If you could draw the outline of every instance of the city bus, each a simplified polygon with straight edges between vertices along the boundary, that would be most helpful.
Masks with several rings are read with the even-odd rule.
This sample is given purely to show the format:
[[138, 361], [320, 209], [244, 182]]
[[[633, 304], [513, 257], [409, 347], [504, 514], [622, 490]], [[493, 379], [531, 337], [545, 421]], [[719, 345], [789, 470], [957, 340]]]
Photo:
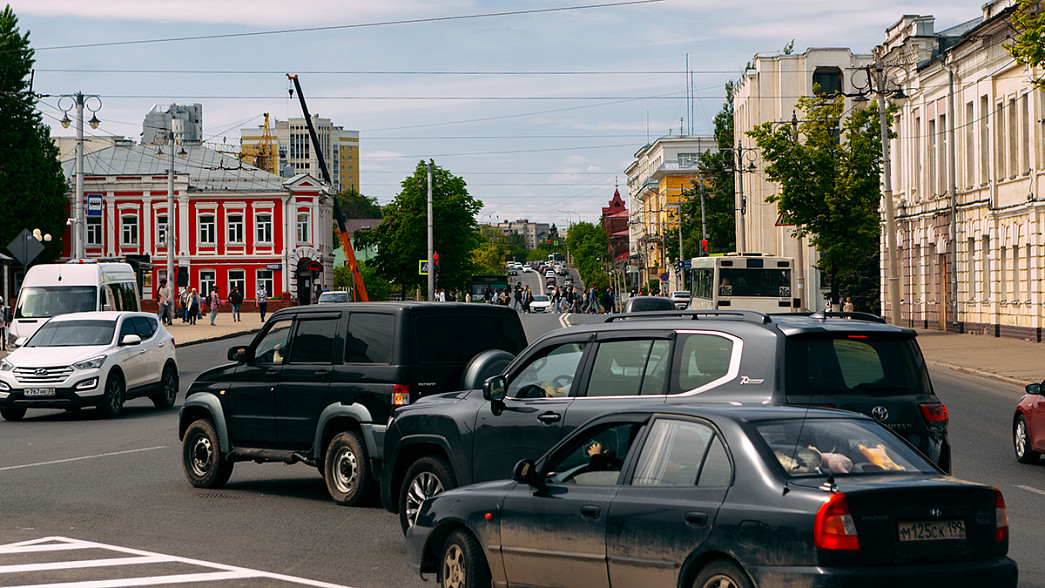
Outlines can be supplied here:
[[693, 258], [691, 264], [692, 283], [690, 308], [699, 310], [716, 309], [728, 309], [751, 310], [768, 313], [797, 311], [801, 305], [800, 298], [794, 297], [795, 285], [794, 262], [792, 258], [744, 254]]
[[506, 275], [473, 275], [470, 284], [469, 289], [472, 298], [472, 302], [485, 302], [484, 296], [485, 290], [489, 287], [496, 295], [496, 293], [509, 287], [509, 277]]

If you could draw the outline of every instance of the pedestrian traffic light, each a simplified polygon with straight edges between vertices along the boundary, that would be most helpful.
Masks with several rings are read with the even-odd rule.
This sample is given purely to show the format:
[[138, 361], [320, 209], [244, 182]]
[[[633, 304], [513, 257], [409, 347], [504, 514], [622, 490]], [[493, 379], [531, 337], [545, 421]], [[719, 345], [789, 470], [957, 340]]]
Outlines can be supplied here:
[[438, 272], [439, 266], [439, 254], [437, 253], [433, 253], [433, 257], [432, 257], [435, 268], [435, 271]]
[[701, 242], [701, 252], [703, 256], [707, 256], [708, 254], [708, 242], [705, 238]]

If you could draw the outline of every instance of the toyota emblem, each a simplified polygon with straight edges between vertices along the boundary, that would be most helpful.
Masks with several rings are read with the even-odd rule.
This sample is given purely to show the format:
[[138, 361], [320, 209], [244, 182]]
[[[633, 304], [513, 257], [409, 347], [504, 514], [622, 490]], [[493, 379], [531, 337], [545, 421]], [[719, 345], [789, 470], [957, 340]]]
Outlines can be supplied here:
[[871, 411], [871, 416], [875, 419], [879, 421], [884, 421], [888, 419], [889, 414], [888, 409], [884, 406], [879, 405], [874, 407]]

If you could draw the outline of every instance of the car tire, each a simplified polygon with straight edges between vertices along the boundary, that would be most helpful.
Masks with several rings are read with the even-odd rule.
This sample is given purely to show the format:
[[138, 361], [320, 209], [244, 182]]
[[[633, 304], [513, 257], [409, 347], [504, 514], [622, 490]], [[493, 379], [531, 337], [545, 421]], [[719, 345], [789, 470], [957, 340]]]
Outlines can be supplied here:
[[25, 416], [27, 409], [23, 407], [7, 407], [3, 408], [0, 408], [0, 416], [2, 416], [4, 420], [13, 421], [19, 421]]
[[744, 571], [733, 562], [721, 560], [711, 562], [702, 569], [692, 584], [693, 588], [753, 588], [753, 584]]
[[228, 481], [232, 473], [234, 464], [226, 460], [220, 448], [220, 444], [216, 430], [210, 420], [200, 419], [191, 423], [185, 432], [182, 451], [183, 457], [183, 467], [186, 477], [193, 486], [199, 488], [220, 488]]
[[160, 392], [150, 397], [155, 406], [160, 409], [168, 409], [173, 407], [176, 401], [178, 392], [178, 375], [175, 369], [170, 366], [166, 366], [163, 371], [160, 382]]
[[420, 459], [413, 463], [405, 474], [399, 495], [399, 516], [402, 529], [404, 533], [415, 523], [417, 515], [424, 501], [428, 498], [442, 492], [456, 487], [457, 483], [451, 467], [445, 458], [438, 456], [429, 456]]
[[346, 431], [335, 435], [328, 445], [324, 462], [324, 478], [330, 496], [339, 504], [345, 506], [353, 506], [361, 503], [373, 485], [367, 453], [362, 439], [358, 433], [353, 431]]
[[444, 588], [486, 588], [491, 586], [491, 574], [486, 558], [478, 541], [472, 534], [459, 528], [451, 533], [444, 544], [440, 555], [438, 571], [438, 582]]
[[1032, 450], [1028, 426], [1024, 416], [1020, 415], [1016, 420], [1013, 427], [1013, 431], [1014, 447], [1016, 458], [1019, 462], [1027, 464], [1038, 462], [1041, 454]]
[[118, 417], [122, 413], [125, 399], [125, 392], [124, 381], [121, 375], [116, 372], [111, 372], [106, 379], [102, 402], [99, 408], [105, 417], [110, 418]]

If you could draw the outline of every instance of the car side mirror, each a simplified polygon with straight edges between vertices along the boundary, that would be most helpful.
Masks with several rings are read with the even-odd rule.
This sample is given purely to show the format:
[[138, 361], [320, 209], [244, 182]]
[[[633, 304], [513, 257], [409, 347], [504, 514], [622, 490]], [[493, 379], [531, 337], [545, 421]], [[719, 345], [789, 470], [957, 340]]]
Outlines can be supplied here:
[[28, 336], [20, 336], [22, 337], [17, 337], [14, 343], [14, 347], [16, 348], [24, 346], [27, 342], [29, 338]]
[[483, 396], [486, 400], [499, 403], [503, 402], [506, 396], [507, 383], [504, 376], [493, 376], [485, 380], [483, 384]]
[[102, 306], [102, 310], [105, 311], [111, 311], [112, 309], [111, 305], [107, 304], [105, 304]]
[[120, 346], [124, 346], [139, 345], [141, 342], [141, 338], [136, 334], [125, 334], [121, 339], [119, 343]]
[[1033, 383], [1025, 386], [1025, 391], [1026, 389], [1027, 394], [1036, 395], [1040, 395], [1042, 392], [1042, 388], [1040, 383]]
[[235, 346], [228, 349], [227, 358], [232, 361], [243, 362], [247, 361], [249, 356], [249, 347], [244, 345], [239, 346]]
[[537, 469], [534, 461], [530, 459], [519, 460], [514, 467], [512, 477], [515, 481], [536, 487], [541, 485], [537, 473]]

